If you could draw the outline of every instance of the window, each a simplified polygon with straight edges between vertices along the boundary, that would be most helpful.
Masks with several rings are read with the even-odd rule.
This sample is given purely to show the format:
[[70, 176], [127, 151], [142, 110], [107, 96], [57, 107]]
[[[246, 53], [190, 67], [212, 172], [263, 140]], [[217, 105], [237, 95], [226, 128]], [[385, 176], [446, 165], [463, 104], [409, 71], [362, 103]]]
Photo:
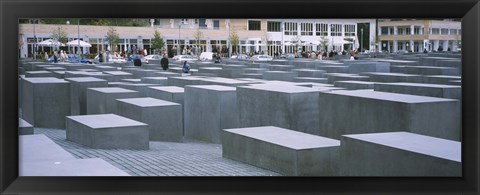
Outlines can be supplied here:
[[297, 23], [293, 22], [286, 22], [285, 25], [285, 35], [297, 35], [298, 33], [298, 28]]
[[276, 22], [268, 21], [267, 24], [267, 31], [270, 32], [281, 32], [281, 22]]
[[219, 24], [220, 24], [219, 20], [213, 20], [213, 28], [217, 30], [219, 29]]
[[258, 31], [261, 30], [261, 22], [259, 21], [249, 20], [248, 23], [248, 30], [254, 30]]
[[188, 19], [181, 19], [180, 23], [183, 24], [188, 24]]
[[404, 34], [407, 35], [411, 35], [411, 27], [405, 27], [405, 31]]
[[438, 35], [440, 30], [439, 28], [431, 28], [431, 33], [429, 34], [433, 34]]
[[355, 36], [355, 34], [356, 28], [355, 30], [356, 25], [350, 25], [346, 24], [345, 27], [345, 36]]
[[461, 35], [461, 29], [459, 29], [458, 32], [459, 35]]
[[414, 29], [414, 34], [417, 35], [423, 34], [421, 31], [421, 27], [417, 26], [415, 26]]
[[331, 36], [342, 36], [342, 25], [340, 24], [331, 24]]
[[389, 33], [390, 35], [394, 35], [394, 28], [393, 27], [389, 27]]
[[458, 33], [457, 29], [450, 29], [450, 35], [457, 35], [457, 31]]
[[328, 24], [316, 24], [316, 35], [319, 36], [328, 36]]
[[441, 31], [441, 35], [448, 35], [448, 29], [446, 29], [442, 28]]
[[313, 24], [311, 23], [301, 23], [301, 35], [306, 36], [313, 36]]
[[388, 35], [389, 33], [389, 27], [381, 27], [381, 35]]

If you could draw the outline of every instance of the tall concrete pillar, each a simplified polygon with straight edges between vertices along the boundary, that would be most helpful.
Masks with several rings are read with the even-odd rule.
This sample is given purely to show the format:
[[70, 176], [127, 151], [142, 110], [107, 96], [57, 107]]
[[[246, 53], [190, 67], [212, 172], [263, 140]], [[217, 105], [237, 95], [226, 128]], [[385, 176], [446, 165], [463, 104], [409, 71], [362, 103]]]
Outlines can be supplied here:
[[[393, 51], [391, 52], [396, 52], [398, 49], [398, 42], [399, 41], [395, 40], [393, 42]], [[396, 35], [396, 30], [395, 33]]]
[[414, 46], [415, 48], [414, 40], [410, 40], [410, 46], [409, 50], [411, 50], [408, 52], [412, 51], [412, 53], [415, 49]]
[[433, 49], [434, 51], [438, 51], [439, 45], [439, 40], [434, 40], [433, 43]]
[[449, 45], [449, 41], [448, 40], [444, 40], [443, 42], [443, 46], [442, 46], [445, 52], [446, 51], [447, 51], [450, 46]]

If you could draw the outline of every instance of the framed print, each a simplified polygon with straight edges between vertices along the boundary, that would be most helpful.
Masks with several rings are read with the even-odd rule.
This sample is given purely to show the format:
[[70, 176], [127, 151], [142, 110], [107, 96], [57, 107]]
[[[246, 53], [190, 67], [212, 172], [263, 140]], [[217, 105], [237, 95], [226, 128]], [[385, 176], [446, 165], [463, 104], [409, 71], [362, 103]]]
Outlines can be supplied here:
[[457, 1], [287, 1], [142, 1], [138, 2], [102, 0], [98, 1], [6, 1], [1, 3], [1, 101], [1, 191], [7, 194], [40, 193], [56, 193], [263, 194], [459, 194], [478, 194], [478, 91], [479, 3], [473, 0]]

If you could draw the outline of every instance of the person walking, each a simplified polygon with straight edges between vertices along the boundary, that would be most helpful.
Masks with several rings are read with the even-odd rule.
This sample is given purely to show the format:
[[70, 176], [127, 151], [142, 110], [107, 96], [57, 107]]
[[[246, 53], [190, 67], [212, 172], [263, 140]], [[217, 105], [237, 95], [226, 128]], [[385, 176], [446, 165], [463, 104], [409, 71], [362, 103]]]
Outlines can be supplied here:
[[169, 61], [166, 54], [164, 54], [162, 60], [161, 58], [161, 63], [160, 61], [163, 70], [166, 70], [164, 71], [168, 70], [169, 66]]
[[184, 64], [182, 69], [183, 73], [189, 73], [190, 69], [190, 67], [187, 63], [187, 61], [184, 61]]

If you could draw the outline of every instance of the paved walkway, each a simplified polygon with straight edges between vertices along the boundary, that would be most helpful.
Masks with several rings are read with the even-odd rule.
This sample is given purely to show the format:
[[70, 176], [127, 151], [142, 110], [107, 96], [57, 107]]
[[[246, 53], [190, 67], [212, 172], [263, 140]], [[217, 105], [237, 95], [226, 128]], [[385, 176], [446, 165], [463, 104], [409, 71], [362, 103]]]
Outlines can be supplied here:
[[115, 149], [111, 150], [99, 149], [94, 149], [71, 142], [66, 140], [66, 132], [63, 130], [35, 128], [35, 134], [44, 134], [73, 155], [78, 158], [101, 158], [124, 171], [133, 176], [279, 176], [280, 174], [243, 163], [223, 158], [222, 157], [222, 150], [220, 144], [212, 144], [191, 140], [187, 140], [183, 143], [150, 141], [150, 150], [125, 150]]

